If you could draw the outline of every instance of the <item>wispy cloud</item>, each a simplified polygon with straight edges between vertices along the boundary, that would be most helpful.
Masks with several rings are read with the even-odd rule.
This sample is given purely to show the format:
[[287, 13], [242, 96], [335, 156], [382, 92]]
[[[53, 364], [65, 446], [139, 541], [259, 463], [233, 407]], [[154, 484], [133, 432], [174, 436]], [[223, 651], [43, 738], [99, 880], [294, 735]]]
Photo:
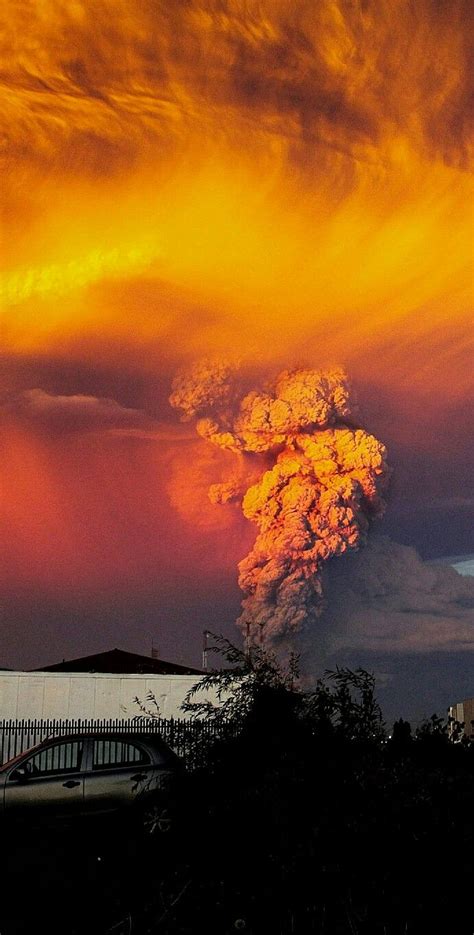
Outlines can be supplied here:
[[52, 432], [69, 433], [116, 429], [129, 430], [133, 428], [145, 429], [154, 423], [142, 410], [126, 407], [111, 398], [80, 394], [66, 395], [51, 394], [40, 388], [32, 388], [3, 403], [3, 413], [14, 415], [17, 419], [44, 427]]

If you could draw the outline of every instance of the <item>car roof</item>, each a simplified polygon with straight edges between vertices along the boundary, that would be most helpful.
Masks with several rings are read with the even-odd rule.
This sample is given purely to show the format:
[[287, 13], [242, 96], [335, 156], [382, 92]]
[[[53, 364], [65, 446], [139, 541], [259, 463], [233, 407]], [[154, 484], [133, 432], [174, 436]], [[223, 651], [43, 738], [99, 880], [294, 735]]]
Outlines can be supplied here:
[[136, 739], [140, 742], [169, 746], [159, 733], [145, 731], [129, 733], [122, 731], [112, 732], [114, 731], [84, 731], [86, 732], [75, 733], [56, 736], [50, 736], [15, 755], [3, 764], [0, 764], [0, 773], [7, 769], [17, 761], [29, 754], [32, 754], [56, 742], [71, 742], [79, 740], [90, 739], [117, 740], [129, 743]]
[[86, 738], [110, 740], [117, 740], [129, 742], [133, 742], [133, 740], [150, 741], [165, 743], [165, 741], [161, 734], [157, 732], [144, 732], [106, 731], [88, 731], [74, 733], [55, 736], [53, 735], [49, 736], [39, 743], [37, 746], [55, 741], [62, 742], [69, 742]]

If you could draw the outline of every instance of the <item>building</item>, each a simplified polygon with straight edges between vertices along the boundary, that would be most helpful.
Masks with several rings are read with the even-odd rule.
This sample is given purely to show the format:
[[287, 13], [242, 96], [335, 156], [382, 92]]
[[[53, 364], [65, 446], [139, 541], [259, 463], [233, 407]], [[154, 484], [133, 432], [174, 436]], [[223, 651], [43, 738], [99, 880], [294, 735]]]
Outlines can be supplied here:
[[449, 707], [449, 716], [460, 723], [464, 723], [464, 734], [468, 737], [474, 739], [474, 698], [470, 698], [460, 702], [456, 703]]
[[203, 675], [203, 670], [189, 667], [159, 659], [154, 656], [146, 656], [114, 648], [108, 651], [58, 663], [42, 667], [36, 671], [49, 672], [118, 673], [176, 675]]
[[[141, 714], [140, 704], [148, 710], [165, 718], [186, 716], [181, 707], [187, 693], [204, 675], [204, 671], [158, 659], [114, 649], [109, 651], [55, 664], [30, 672], [0, 671], [0, 719], [20, 720], [25, 719], [132, 719]], [[199, 700], [218, 701], [214, 693], [201, 693]]]

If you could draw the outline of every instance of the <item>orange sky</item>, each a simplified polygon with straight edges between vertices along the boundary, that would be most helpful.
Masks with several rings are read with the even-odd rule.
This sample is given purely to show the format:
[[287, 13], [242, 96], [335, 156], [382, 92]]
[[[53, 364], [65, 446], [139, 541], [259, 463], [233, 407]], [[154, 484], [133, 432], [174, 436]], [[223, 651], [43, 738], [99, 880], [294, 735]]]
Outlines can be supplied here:
[[9, 592], [19, 586], [47, 593], [107, 593], [117, 588], [156, 589], [156, 605], [166, 617], [160, 580], [190, 582], [224, 574], [235, 606], [234, 566], [253, 536], [239, 516], [208, 505], [204, 491], [219, 474], [219, 454], [204, 452], [202, 443], [167, 435], [176, 418], [166, 401], [175, 367], [204, 354], [230, 353], [258, 372], [297, 363], [313, 366], [346, 365], [360, 394], [364, 425], [388, 443], [397, 472], [389, 521], [400, 536], [431, 555], [443, 552], [441, 521], [432, 523], [434, 498], [456, 514], [446, 538], [446, 551], [467, 550], [473, 503], [468, 482], [472, 440], [468, 434], [472, 393], [473, 202], [469, 124], [473, 66], [469, 39], [473, 8], [469, 0], [296, 1], [190, 0], [174, 3], [132, 0], [22, 0], [0, 14], [7, 19], [2, 52], [2, 310], [4, 445], [3, 519], [7, 546], [4, 574]]

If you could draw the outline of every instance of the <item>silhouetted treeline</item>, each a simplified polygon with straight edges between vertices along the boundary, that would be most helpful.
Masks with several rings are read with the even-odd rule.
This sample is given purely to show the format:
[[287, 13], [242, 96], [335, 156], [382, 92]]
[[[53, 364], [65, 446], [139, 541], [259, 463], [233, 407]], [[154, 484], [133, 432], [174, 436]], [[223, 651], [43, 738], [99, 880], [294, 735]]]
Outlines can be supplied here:
[[473, 872], [474, 747], [461, 740], [461, 727], [435, 716], [415, 731], [400, 719], [388, 737], [375, 696], [373, 676], [362, 670], [337, 669], [327, 673], [311, 693], [300, 690], [295, 659], [283, 670], [262, 650], [254, 650], [250, 658], [220, 639], [216, 647], [227, 655], [229, 669], [208, 676], [207, 682], [222, 689], [223, 706], [219, 712], [199, 700], [199, 690], [188, 701], [195, 715], [221, 718], [224, 737], [204, 751], [203, 767], [184, 777], [177, 795], [178, 824], [172, 836], [151, 846], [146, 861], [160, 887], [159, 905], [154, 908], [152, 884], [145, 931], [188, 934], [204, 930], [209, 935], [239, 931], [262, 935], [306, 935], [312, 933], [359, 935], [397, 935], [430, 932], [457, 935], [474, 931], [474, 912], [471, 896]]
[[226, 667], [204, 679], [222, 694], [219, 709], [206, 703], [201, 683], [187, 700], [190, 715], [215, 720], [219, 729], [208, 734], [190, 731], [189, 741], [197, 746], [189, 760], [196, 767], [181, 774], [174, 788], [174, 830], [148, 839], [136, 821], [115, 815], [62, 833], [52, 841], [43, 836], [25, 852], [23, 836], [3, 843], [0, 935], [27, 935], [31, 931], [48, 931], [49, 935], [224, 935], [239, 932], [253, 935], [473, 935], [474, 911], [471, 893], [474, 870], [474, 746], [464, 738], [462, 726], [435, 715], [415, 730], [402, 718], [387, 730], [376, 700], [374, 677], [365, 671], [339, 668], [326, 674], [311, 691], [302, 690], [295, 657], [283, 669], [272, 656], [257, 648], [247, 655], [219, 638], [215, 648], [224, 654]]

